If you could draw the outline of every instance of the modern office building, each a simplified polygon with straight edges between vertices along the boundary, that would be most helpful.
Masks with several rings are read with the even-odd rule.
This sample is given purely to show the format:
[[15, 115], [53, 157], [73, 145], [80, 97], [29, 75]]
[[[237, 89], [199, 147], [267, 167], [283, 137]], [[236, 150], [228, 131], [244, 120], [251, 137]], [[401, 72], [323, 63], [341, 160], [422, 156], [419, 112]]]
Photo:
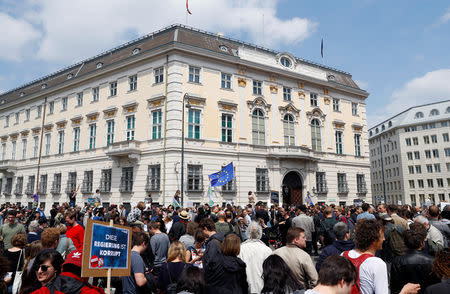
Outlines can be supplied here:
[[380, 202], [386, 196], [386, 203], [422, 205], [427, 199], [436, 204], [450, 200], [450, 144], [449, 140], [450, 126], [450, 100], [440, 102], [412, 107], [378, 124], [369, 130], [369, 142], [370, 150], [372, 194], [374, 203]]
[[[195, 203], [208, 201], [208, 176], [233, 161], [235, 179], [226, 185], [213, 190], [214, 203], [232, 202], [239, 205], [248, 203], [248, 191], [253, 191], [257, 199], [266, 202], [272, 198], [287, 203], [303, 203], [308, 192], [314, 202], [352, 203], [355, 198], [371, 200], [368, 189], [370, 169], [365, 100], [369, 94], [357, 86], [348, 73], [298, 58], [284, 52], [278, 52], [180, 25], [173, 25], [2, 94], [0, 98], [1, 180], [1, 201], [29, 203], [31, 194], [39, 190], [40, 201], [47, 204], [67, 202], [70, 190], [80, 187], [77, 200], [78, 204], [86, 202], [98, 187], [104, 203], [130, 203], [142, 200], [151, 192], [154, 202], [169, 204], [176, 190], [183, 189], [184, 202]], [[184, 174], [180, 161], [184, 153]]]

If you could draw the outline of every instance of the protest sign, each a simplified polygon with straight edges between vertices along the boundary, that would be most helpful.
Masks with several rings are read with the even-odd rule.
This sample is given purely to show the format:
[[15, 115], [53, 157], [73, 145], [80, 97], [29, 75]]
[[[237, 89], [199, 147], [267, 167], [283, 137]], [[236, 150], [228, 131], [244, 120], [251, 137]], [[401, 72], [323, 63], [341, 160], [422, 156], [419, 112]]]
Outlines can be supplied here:
[[89, 219], [85, 231], [83, 251], [82, 277], [107, 277], [109, 269], [112, 276], [129, 276], [131, 262], [130, 258], [131, 254], [131, 228], [115, 225], [111, 225], [107, 223]]

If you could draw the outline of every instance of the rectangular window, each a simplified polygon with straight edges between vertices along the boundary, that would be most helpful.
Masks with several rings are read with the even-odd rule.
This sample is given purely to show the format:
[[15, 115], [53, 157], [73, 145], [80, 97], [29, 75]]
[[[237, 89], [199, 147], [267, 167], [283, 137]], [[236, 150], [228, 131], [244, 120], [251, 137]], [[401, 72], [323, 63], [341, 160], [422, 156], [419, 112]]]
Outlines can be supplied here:
[[91, 124], [89, 127], [89, 149], [95, 149], [96, 143], [96, 124]]
[[46, 156], [50, 155], [51, 148], [50, 150], [51, 144], [51, 134], [47, 133], [49, 134], [45, 134], [45, 154]]
[[434, 179], [427, 179], [427, 183], [428, 187], [433, 188], [434, 187], [433, 180]]
[[2, 160], [6, 160], [6, 143], [2, 143]]
[[152, 112], [152, 139], [161, 139], [162, 135], [162, 112], [161, 110], [157, 110]]
[[438, 149], [434, 149], [432, 150], [433, 154], [434, 159], [435, 158], [439, 158], [439, 153]]
[[439, 201], [441, 202], [445, 202], [445, 194], [438, 194]]
[[417, 174], [421, 174], [421, 165], [416, 165], [415, 168]]
[[18, 196], [21, 195], [22, 195], [23, 187], [23, 177], [17, 177], [15, 190], [14, 193], [14, 194]]
[[253, 94], [256, 95], [262, 95], [262, 82], [260, 81], [253, 81]]
[[77, 94], [77, 106], [79, 107], [83, 105], [83, 92], [81, 92]]
[[54, 177], [51, 190], [50, 192], [53, 194], [60, 194], [61, 192], [61, 187], [62, 177], [61, 173], [57, 173], [53, 175], [55, 176]]
[[22, 139], [22, 159], [26, 159], [27, 151], [27, 139]]
[[431, 151], [429, 150], [425, 150], [425, 154], [427, 159], [431, 158]]
[[338, 180], [338, 193], [349, 193], [348, 186], [346, 179], [346, 174], [344, 173], [339, 173], [337, 174]]
[[221, 88], [226, 89], [231, 89], [231, 75], [229, 74], [222, 73], [221, 76]]
[[283, 87], [283, 100], [286, 101], [291, 101], [291, 93], [292, 89], [287, 87]]
[[113, 82], [111, 82], [110, 85], [110, 96], [113, 97], [111, 96], [116, 96], [117, 94], [117, 81]]
[[427, 167], [427, 171], [428, 173], [432, 173], [433, 171], [433, 166], [431, 164], [427, 164], [426, 167]]
[[6, 115], [5, 120], [5, 127], [9, 127], [9, 115]]
[[327, 188], [325, 174], [324, 172], [316, 172], [316, 185], [315, 190], [316, 188], [316, 193], [328, 193]]
[[80, 128], [78, 127], [73, 129], [74, 135], [74, 145], [73, 150], [74, 152], [79, 151], [80, 143]]
[[187, 178], [187, 190], [190, 191], [201, 191], [203, 190], [202, 171], [202, 165], [188, 165], [187, 167], [188, 171]]
[[[450, 162], [447, 162], [446, 165], [447, 171], [450, 171]], [[450, 186], [450, 185], [449, 184], [449, 186]]]
[[444, 187], [443, 180], [442, 178], [438, 178], [437, 180], [436, 178], [437, 184], [437, 186], [440, 188]]
[[33, 157], [37, 157], [38, 155], [39, 140], [38, 136], [34, 136], [36, 137], [33, 137]]
[[133, 91], [137, 90], [137, 75], [134, 75], [129, 77], [129, 91]]
[[413, 137], [413, 143], [414, 145], [418, 145], [418, 138], [417, 137]]
[[342, 139], [343, 135], [342, 131], [337, 131], [335, 132], [336, 148], [336, 153], [342, 155], [343, 153], [343, 148]]
[[34, 175], [32, 176], [28, 176], [28, 180], [26, 189], [25, 194], [30, 195], [32, 195], [34, 193], [35, 187], [35, 177]]
[[338, 112], [340, 111], [340, 99], [334, 98], [333, 99], [333, 111]]
[[448, 133], [444, 133], [443, 135], [442, 133], [443, 141], [445, 142], [449, 142], [449, 134]]
[[363, 194], [367, 193], [367, 189], [365, 179], [365, 175], [363, 174], [357, 174], [357, 193], [359, 193]]
[[439, 173], [440, 172], [441, 172], [440, 164], [434, 164], [434, 168], [435, 172]]
[[62, 111], [63, 111], [67, 110], [68, 104], [68, 99], [67, 97], [63, 97], [62, 100]]
[[414, 174], [414, 166], [408, 166], [409, 174]]
[[77, 188], [77, 173], [75, 172], [70, 172], [69, 171], [68, 176], [66, 191], [65, 191], [67, 194], [71, 193], [72, 190], [76, 190]]
[[35, 118], [40, 118], [42, 114], [42, 105], [38, 105], [37, 108], [37, 117]]
[[415, 188], [415, 184], [414, 180], [409, 180], [409, 188], [414, 189]]
[[161, 67], [154, 70], [154, 82], [155, 84], [162, 83], [164, 80], [164, 67]]
[[30, 119], [30, 109], [26, 109], [25, 114], [25, 121], [29, 121]]
[[352, 114], [353, 116], [357, 116], [358, 114], [358, 103], [356, 103], [352, 102]]
[[121, 181], [120, 192], [132, 192], [133, 188], [133, 167], [126, 167], [122, 168], [122, 174]]
[[436, 128], [436, 124], [434, 123], [430, 123], [429, 126], [430, 129], [432, 129]]
[[107, 193], [111, 191], [111, 185], [112, 173], [112, 169], [104, 169], [101, 171], [100, 188], [100, 192], [105, 193]]
[[233, 116], [229, 114], [222, 114], [222, 142], [232, 142], [232, 120]]
[[270, 191], [269, 190], [269, 184], [268, 169], [261, 168], [257, 168], [256, 171], [256, 192], [262, 193]]
[[294, 146], [295, 144], [295, 131], [294, 120], [292, 116], [293, 115], [287, 114], [284, 116], [283, 123], [284, 143], [287, 146]]
[[356, 134], [354, 135], [355, 151], [355, 156], [361, 156], [361, 136], [360, 134]]
[[314, 93], [310, 93], [310, 105], [314, 107], [317, 107], [318, 105], [318, 95]]
[[49, 114], [53, 114], [54, 112], [54, 101], [50, 101], [52, 102], [49, 102]]
[[95, 102], [99, 100], [99, 87], [96, 87], [92, 89], [92, 101]]
[[91, 169], [90, 171], [86, 171], [84, 172], [84, 176], [82, 184], [81, 192], [84, 193], [92, 193], [93, 187], [93, 172]]
[[16, 141], [12, 141], [11, 156], [11, 160], [15, 160], [16, 152], [17, 143]]
[[415, 205], [416, 203], [416, 195], [414, 194], [410, 194], [410, 199], [412, 204]]
[[148, 168], [148, 173], [146, 190], [147, 192], [152, 191], [160, 191], [161, 171], [160, 165], [158, 164], [156, 165], [149, 165]]
[[127, 121], [127, 128], [126, 135], [127, 141], [134, 140], [135, 132], [135, 116], [133, 115], [129, 116], [128, 115], [126, 119]]
[[58, 133], [58, 154], [63, 154], [64, 150], [64, 137], [65, 133], [64, 130], [60, 130]]
[[18, 124], [19, 122], [19, 118], [20, 114], [19, 113], [15, 113], [15, 124]]
[[418, 187], [420, 188], [424, 188], [424, 181], [421, 179], [419, 179], [418, 182]]
[[407, 146], [411, 146], [411, 138], [406, 138], [406, 144]]
[[115, 125], [114, 120], [110, 120], [108, 121], [107, 122], [107, 146], [108, 146], [113, 143], [114, 143], [114, 129]]
[[194, 83], [200, 83], [200, 68], [197, 67], [189, 66], [189, 82]]
[[188, 138], [195, 139], [200, 139], [200, 110], [198, 110], [190, 109], [188, 113]]
[[12, 177], [8, 177], [7, 179], [6, 177], [6, 182], [4, 194], [10, 196], [12, 192], [12, 183], [13, 179]]
[[437, 143], [437, 135], [431, 135], [431, 139], [432, 143]]
[[429, 136], [424, 136], [423, 139], [424, 139], [424, 143], [426, 144], [430, 144]]
[[446, 148], [444, 149], [445, 155], [446, 157], [450, 157], [450, 148]]
[[420, 159], [420, 152], [419, 151], [415, 151], [414, 154], [414, 158], [416, 159]]
[[40, 176], [39, 189], [39, 193], [42, 194], [47, 194], [47, 188], [48, 178], [47, 174], [45, 174]]

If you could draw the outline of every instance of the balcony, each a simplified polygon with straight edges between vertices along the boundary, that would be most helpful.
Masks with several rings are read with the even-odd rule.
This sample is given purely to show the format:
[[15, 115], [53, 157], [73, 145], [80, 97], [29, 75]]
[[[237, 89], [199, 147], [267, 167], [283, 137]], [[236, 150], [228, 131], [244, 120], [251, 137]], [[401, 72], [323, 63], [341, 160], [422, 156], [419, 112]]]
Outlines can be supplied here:
[[342, 184], [338, 184], [338, 194], [348, 194], [349, 192], [348, 184], [346, 183]]
[[295, 146], [289, 145], [291, 146], [268, 146], [268, 155], [269, 157], [280, 158], [287, 158], [306, 159], [314, 161], [318, 161], [316, 157], [314, 157], [313, 152], [309, 149], [305, 147], [301, 146]]
[[14, 194], [14, 195], [18, 196], [22, 195], [23, 185], [23, 183], [17, 183], [15, 187]]
[[70, 192], [71, 194], [72, 190], [76, 190], [76, 183], [73, 181], [69, 180], [68, 182], [67, 180], [67, 185], [65, 191], [65, 193], [69, 194]]
[[98, 188], [100, 191], [100, 193], [110, 193], [111, 191], [111, 181], [109, 181], [103, 178], [101, 178], [100, 181], [100, 186]]
[[327, 194], [328, 192], [328, 188], [326, 182], [324, 183], [320, 183], [315, 186], [312, 190], [314, 194], [320, 195]]
[[34, 183], [28, 183], [26, 187], [25, 194], [28, 195], [33, 195], [34, 193]]
[[136, 162], [140, 160], [141, 149], [140, 148], [140, 141], [130, 140], [132, 141], [123, 141], [114, 143], [110, 145], [106, 148], [105, 153], [109, 158], [119, 164], [121, 158], [127, 157], [130, 160], [136, 161]]
[[14, 173], [16, 171], [17, 167], [17, 161], [15, 160], [4, 160], [0, 161], [0, 172]]
[[361, 186], [357, 186], [357, 194], [367, 194], [368, 192], [366, 185], [359, 185]]
[[61, 194], [61, 184], [56, 182], [53, 182], [52, 187], [50, 191], [50, 193], [54, 195], [58, 195]]
[[87, 194], [92, 193], [93, 188], [93, 184], [92, 181], [84, 180], [83, 181], [81, 189], [81, 193], [83, 194]]
[[222, 186], [222, 190], [221, 188], [222, 193], [235, 193], [237, 192], [236, 181], [232, 181], [231, 185], [228, 183]]
[[121, 177], [121, 183], [119, 189], [120, 192], [123, 193], [130, 193], [132, 192], [133, 184], [133, 180], [129, 179], [130, 178]]
[[40, 195], [44, 195], [47, 194], [47, 184], [46, 182], [44, 183], [41, 182], [39, 185], [39, 193]]
[[158, 178], [152, 178], [151, 176], [147, 176], [147, 181], [145, 189], [146, 192], [159, 192], [160, 190], [160, 179]]

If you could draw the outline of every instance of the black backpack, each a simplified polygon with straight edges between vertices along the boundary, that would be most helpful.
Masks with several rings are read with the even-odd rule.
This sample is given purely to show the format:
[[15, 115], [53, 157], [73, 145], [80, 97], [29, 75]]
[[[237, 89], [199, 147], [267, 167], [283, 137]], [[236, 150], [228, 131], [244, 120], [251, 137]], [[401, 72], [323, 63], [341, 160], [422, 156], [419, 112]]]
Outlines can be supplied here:
[[336, 237], [333, 230], [333, 227], [329, 227], [323, 222], [322, 221], [322, 226], [324, 241], [324, 245], [327, 246], [332, 244], [336, 239]]
[[[177, 294], [177, 284], [176, 280], [174, 283], [172, 280], [169, 267], [167, 262], [167, 269], [169, 277], [170, 283], [167, 285], [166, 290], [164, 293], [169, 294]], [[184, 269], [185, 265], [183, 268]]]

